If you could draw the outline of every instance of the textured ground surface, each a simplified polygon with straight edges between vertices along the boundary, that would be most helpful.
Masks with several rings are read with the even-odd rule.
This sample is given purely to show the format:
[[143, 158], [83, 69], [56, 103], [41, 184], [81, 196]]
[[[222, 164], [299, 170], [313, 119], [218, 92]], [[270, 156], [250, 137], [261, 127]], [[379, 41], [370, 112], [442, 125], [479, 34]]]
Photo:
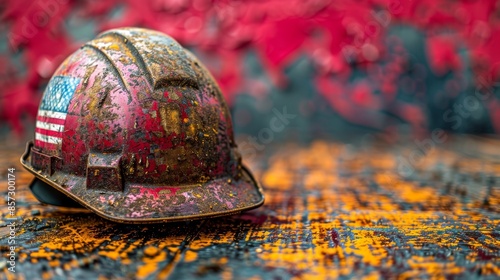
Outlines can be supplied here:
[[[27, 185], [32, 177], [20, 167], [17, 159], [24, 149], [3, 143], [0, 147], [0, 199], [2, 219], [0, 226], [0, 278], [13, 279], [65, 278], [80, 279], [130, 279], [134, 278], [209, 279], [299, 279], [349, 277], [390, 278], [494, 278], [500, 274], [500, 163], [499, 142], [472, 139], [449, 142], [420, 158], [416, 146], [369, 146], [359, 147], [319, 141], [304, 147], [286, 145], [273, 149], [249, 163], [266, 190], [266, 202], [263, 207], [237, 216], [194, 222], [157, 225], [120, 225], [109, 222], [83, 210], [70, 210], [40, 205], [29, 192]], [[9, 238], [7, 199], [7, 168], [16, 168], [16, 253], [16, 274], [8, 272]], [[416, 167], [414, 172], [402, 167], [401, 162]]]

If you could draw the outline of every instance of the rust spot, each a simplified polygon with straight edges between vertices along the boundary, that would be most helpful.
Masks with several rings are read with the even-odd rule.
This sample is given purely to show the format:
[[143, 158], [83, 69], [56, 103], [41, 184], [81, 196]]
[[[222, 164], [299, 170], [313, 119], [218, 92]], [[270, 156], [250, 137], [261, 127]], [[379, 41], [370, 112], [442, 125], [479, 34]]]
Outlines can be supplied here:
[[160, 107], [159, 111], [160, 115], [160, 121], [163, 128], [168, 134], [173, 133], [180, 134], [181, 130], [181, 122], [179, 108], [177, 104], [172, 104], [171, 106], [165, 107]]
[[120, 50], [120, 47], [116, 44], [112, 44], [108, 47], [113, 50], [118, 51]]

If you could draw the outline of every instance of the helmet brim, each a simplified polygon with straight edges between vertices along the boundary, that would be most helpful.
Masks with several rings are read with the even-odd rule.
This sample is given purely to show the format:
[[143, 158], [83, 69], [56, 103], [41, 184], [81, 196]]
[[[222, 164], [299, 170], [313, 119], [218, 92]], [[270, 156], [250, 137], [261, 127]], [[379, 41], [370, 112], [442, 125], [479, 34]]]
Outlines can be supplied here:
[[[139, 184], [127, 183], [123, 192], [105, 192], [98, 190], [86, 189], [86, 176], [78, 176], [58, 171], [50, 175], [41, 175], [30, 163], [30, 144], [21, 160], [21, 164], [39, 180], [56, 190], [70, 199], [77, 202], [102, 217], [119, 223], [154, 223], [174, 221], [182, 221], [230, 215], [256, 208], [264, 204], [264, 195], [261, 187], [246, 167], [242, 165], [238, 178], [226, 177], [213, 179], [200, 184], [184, 186], [147, 186]], [[59, 201], [48, 196], [43, 196], [41, 202]], [[47, 188], [42, 193], [51, 192]]]

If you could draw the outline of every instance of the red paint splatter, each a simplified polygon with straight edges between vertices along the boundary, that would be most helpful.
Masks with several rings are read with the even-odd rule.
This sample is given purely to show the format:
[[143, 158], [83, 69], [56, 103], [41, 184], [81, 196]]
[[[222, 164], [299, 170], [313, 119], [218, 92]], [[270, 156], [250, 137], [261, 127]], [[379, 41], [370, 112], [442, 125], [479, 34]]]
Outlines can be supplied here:
[[334, 243], [335, 247], [339, 246], [340, 242], [339, 237], [339, 233], [334, 229], [332, 229], [330, 234], [332, 242]]

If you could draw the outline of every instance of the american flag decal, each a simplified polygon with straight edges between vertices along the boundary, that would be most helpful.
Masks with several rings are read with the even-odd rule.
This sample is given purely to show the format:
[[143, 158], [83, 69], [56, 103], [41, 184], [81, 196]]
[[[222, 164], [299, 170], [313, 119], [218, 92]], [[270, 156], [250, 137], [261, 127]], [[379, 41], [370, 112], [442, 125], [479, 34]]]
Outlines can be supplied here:
[[68, 108], [70, 102], [77, 87], [80, 82], [80, 78], [76, 78], [61, 76], [54, 76], [50, 81], [43, 96], [39, 110], [36, 123], [35, 142], [37, 147], [53, 148], [62, 142], [62, 136]]

